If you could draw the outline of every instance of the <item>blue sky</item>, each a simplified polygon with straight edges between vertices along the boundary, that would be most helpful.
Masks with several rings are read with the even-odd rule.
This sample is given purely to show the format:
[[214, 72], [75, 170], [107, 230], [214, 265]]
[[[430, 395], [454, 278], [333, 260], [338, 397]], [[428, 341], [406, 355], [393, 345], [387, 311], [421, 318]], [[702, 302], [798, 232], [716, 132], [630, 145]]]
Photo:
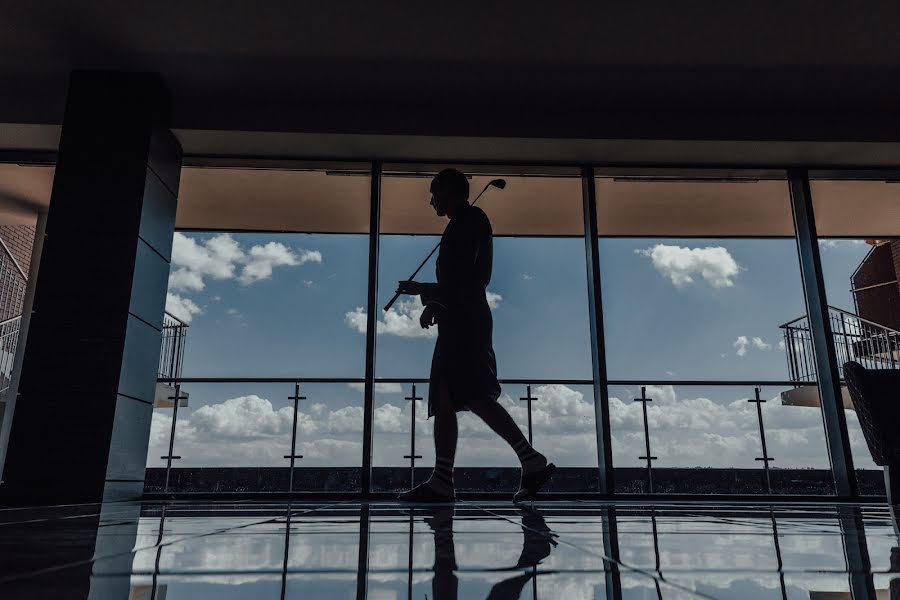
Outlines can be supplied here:
[[[364, 372], [367, 236], [356, 235], [183, 233], [176, 234], [168, 306], [190, 322], [184, 376], [362, 377]], [[805, 313], [794, 240], [682, 239], [627, 239], [600, 240], [607, 360], [611, 379], [788, 379], [779, 325]], [[493, 308], [495, 349], [501, 378], [591, 378], [591, 367], [583, 239], [577, 238], [496, 238], [493, 278], [488, 288]], [[283, 465], [290, 439], [292, 385], [193, 384], [185, 387], [191, 395], [190, 407], [179, 415], [176, 453], [185, 457], [181, 465]], [[721, 466], [742, 463], [758, 442], [749, 389], [661, 387], [651, 391], [661, 399], [650, 413], [663, 449], [668, 439], [672, 466]], [[362, 390], [343, 384], [304, 386], [299, 447], [307, 465], [359, 465]], [[564, 466], [596, 465], [591, 389], [572, 386], [536, 386], [543, 400], [535, 405], [536, 440]], [[377, 377], [427, 377], [434, 340], [416, 324], [420, 305], [413, 299], [398, 303], [389, 315], [380, 315], [376, 369]], [[766, 405], [766, 419], [784, 464], [821, 466], [826, 457], [818, 410], [779, 406], [777, 400]], [[409, 432], [408, 386], [382, 385], [376, 397], [375, 465], [404, 464]], [[382, 236], [379, 306], [438, 239], [430, 236]], [[852, 309], [848, 277], [870, 247], [857, 241], [820, 244], [830, 303]], [[638, 405], [630, 401], [640, 390], [620, 386], [612, 390], [614, 445], [621, 465], [639, 454], [642, 432]], [[459, 454], [461, 465], [516, 465], [515, 456], [470, 415], [461, 418], [461, 432], [468, 437]], [[156, 466], [167, 441], [169, 411], [157, 411], [148, 466]], [[503, 400], [524, 428], [524, 386], [506, 386]], [[420, 403], [417, 416], [420, 448], [430, 461], [430, 427]], [[418, 279], [433, 281], [433, 260]], [[767, 398], [776, 399], [780, 389], [766, 389]]]

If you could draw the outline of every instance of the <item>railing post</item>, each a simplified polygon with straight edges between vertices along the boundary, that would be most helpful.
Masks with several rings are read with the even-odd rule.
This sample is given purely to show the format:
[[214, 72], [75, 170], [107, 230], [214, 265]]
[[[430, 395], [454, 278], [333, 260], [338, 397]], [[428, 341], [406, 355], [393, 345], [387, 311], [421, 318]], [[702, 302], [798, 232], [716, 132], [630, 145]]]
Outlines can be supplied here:
[[169, 492], [170, 474], [173, 460], [179, 460], [182, 458], [173, 454], [178, 412], [180, 401], [188, 396], [182, 396], [180, 392], [181, 384], [178, 382], [175, 383], [175, 395], [167, 397], [173, 401], [173, 413], [172, 422], [170, 430], [170, 435], [169, 446], [167, 456], [160, 457], [167, 460], [166, 469], [166, 473], [164, 489], [164, 494]]
[[410, 454], [403, 457], [410, 460], [410, 488], [415, 486], [414, 472], [415, 466], [415, 460], [423, 457], [416, 454], [415, 442], [416, 434], [416, 421], [415, 417], [416, 413], [416, 401], [424, 398], [418, 397], [416, 393], [416, 384], [412, 383], [412, 395], [404, 399], [411, 401], [411, 422], [410, 445]]
[[594, 390], [595, 420], [598, 462], [599, 493], [611, 495], [615, 493], [609, 414], [609, 399], [602, 304], [602, 298], [597, 215], [596, 190], [593, 167], [582, 167], [583, 211], [587, 277], [589, 304], [590, 340], [592, 352], [592, 375]]
[[646, 460], [646, 465], [648, 481], [648, 487], [649, 493], [653, 493], [652, 465], [652, 461], [657, 459], [658, 457], [652, 455], [651, 451], [648, 420], [647, 403], [652, 402], [652, 399], [646, 397], [646, 386], [641, 386], [641, 398], [635, 398], [634, 402], [640, 402], [642, 406], [643, 421], [645, 442], [645, 456], [637, 457], [642, 460]]
[[307, 399], [306, 397], [300, 395], [300, 383], [295, 381], [295, 388], [294, 395], [287, 399], [293, 400], [293, 422], [292, 427], [291, 450], [290, 454], [283, 457], [290, 460], [289, 489], [291, 493], [294, 491], [294, 481], [295, 459], [303, 459], [303, 455], [296, 455], [297, 427], [299, 407], [299, 401]]
[[527, 401], [528, 433], [528, 441], [530, 445], [533, 445], [533, 429], [532, 406], [532, 402], [538, 398], [533, 397], [531, 391], [531, 387], [530, 383], [527, 387], [527, 393], [526, 397], [520, 397], [520, 401]]
[[791, 200], [808, 320], [814, 351], [820, 399], [829, 453], [837, 495], [841, 497], [857, 497], [858, 491], [843, 405], [839, 371], [834, 347], [817, 238], [817, 232], [808, 174], [806, 169], [788, 169]]
[[772, 495], [772, 488], [770, 478], [769, 463], [775, 459], [768, 456], [762, 411], [760, 406], [767, 401], [761, 398], [761, 392], [760, 387], [754, 387], [755, 398], [748, 399], [748, 402], [756, 404], [758, 419], [758, 424], [761, 441], [762, 456], [754, 459], [763, 462], [768, 494]]
[[368, 265], [367, 318], [364, 393], [362, 461], [361, 474], [361, 492], [364, 497], [371, 492], [372, 447], [373, 439], [375, 362], [377, 317], [379, 312], [377, 304], [379, 241], [380, 214], [381, 164], [378, 160], [372, 163], [370, 183], [370, 205]]

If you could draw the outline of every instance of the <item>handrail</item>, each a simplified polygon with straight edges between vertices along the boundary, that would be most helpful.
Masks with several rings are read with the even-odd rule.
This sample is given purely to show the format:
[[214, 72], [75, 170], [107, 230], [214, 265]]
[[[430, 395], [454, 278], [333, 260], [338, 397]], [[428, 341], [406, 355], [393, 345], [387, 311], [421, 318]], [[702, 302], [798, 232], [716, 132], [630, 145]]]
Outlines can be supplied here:
[[1, 237], [0, 238], [0, 244], [13, 263], [19, 273], [23, 279], [27, 282], [28, 277], [18, 262], [15, 257]]
[[[829, 310], [851, 317], [869, 325], [891, 332], [900, 334], [900, 332], [882, 324], [866, 319], [850, 311], [833, 306], [828, 305]], [[795, 323], [807, 319], [807, 315], [803, 315], [779, 326], [779, 329], [784, 329], [791, 326]]]
[[[365, 383], [365, 379], [361, 377], [236, 377], [187, 377], [158, 378], [158, 383], [182, 384], [195, 383], [278, 383], [334, 384]], [[607, 380], [606, 385], [657, 385], [742, 387], [752, 386], [775, 387], [804, 386], [816, 385], [814, 381], [800, 380], [670, 380], [631, 379], [627, 380]], [[499, 383], [510, 385], [524, 385], [537, 383], [551, 385], [593, 385], [595, 381], [587, 379], [503, 378], [499, 378]], [[428, 383], [429, 377], [418, 378], [376, 378], [373, 383]]]
[[21, 319], [22, 315], [23, 314], [20, 314], [9, 318], [2, 321], [0, 321], [0, 327], [1, 327], [18, 319]]
[[164, 314], [170, 318], [176, 321], [177, 321], [179, 326], [187, 327], [191, 326], [190, 325], [179, 318], [168, 311], [165, 311]]

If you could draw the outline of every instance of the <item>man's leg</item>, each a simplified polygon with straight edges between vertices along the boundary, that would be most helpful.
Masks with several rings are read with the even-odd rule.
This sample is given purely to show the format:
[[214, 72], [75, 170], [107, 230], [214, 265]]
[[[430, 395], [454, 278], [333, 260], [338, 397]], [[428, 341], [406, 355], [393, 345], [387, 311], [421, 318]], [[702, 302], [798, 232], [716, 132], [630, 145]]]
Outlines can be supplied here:
[[434, 390], [432, 396], [435, 400], [434, 429], [435, 452], [436, 456], [435, 467], [429, 480], [398, 496], [399, 500], [423, 502], [440, 501], [454, 497], [453, 471], [458, 434], [457, 417], [448, 388], [445, 384]]
[[531, 446], [515, 422], [503, 406], [497, 402], [487, 402], [469, 407], [470, 411], [480, 417], [490, 428], [504, 439], [516, 452], [525, 473], [530, 473], [543, 470], [547, 465], [547, 461], [545, 457]]
[[434, 470], [428, 484], [437, 492], [444, 495], [454, 495], [453, 472], [458, 435], [457, 415], [447, 386], [443, 382], [438, 389], [438, 401], [435, 408], [434, 436], [436, 460]]

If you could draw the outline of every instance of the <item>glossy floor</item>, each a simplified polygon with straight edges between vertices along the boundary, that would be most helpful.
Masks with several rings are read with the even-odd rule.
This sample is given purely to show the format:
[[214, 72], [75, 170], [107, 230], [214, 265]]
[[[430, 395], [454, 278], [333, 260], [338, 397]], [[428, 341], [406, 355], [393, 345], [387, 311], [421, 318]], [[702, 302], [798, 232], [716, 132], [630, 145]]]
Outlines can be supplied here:
[[507, 503], [458, 502], [455, 506], [415, 507], [382, 502], [288, 503], [124, 503], [0, 510], [0, 598], [76, 598], [136, 600], [328, 598], [415, 599], [478, 598], [586, 598], [787, 598], [791, 599], [900, 598], [900, 542], [889, 508], [877, 505], [780, 504], [776, 505], [719, 504], [547, 502], [516, 508]]

